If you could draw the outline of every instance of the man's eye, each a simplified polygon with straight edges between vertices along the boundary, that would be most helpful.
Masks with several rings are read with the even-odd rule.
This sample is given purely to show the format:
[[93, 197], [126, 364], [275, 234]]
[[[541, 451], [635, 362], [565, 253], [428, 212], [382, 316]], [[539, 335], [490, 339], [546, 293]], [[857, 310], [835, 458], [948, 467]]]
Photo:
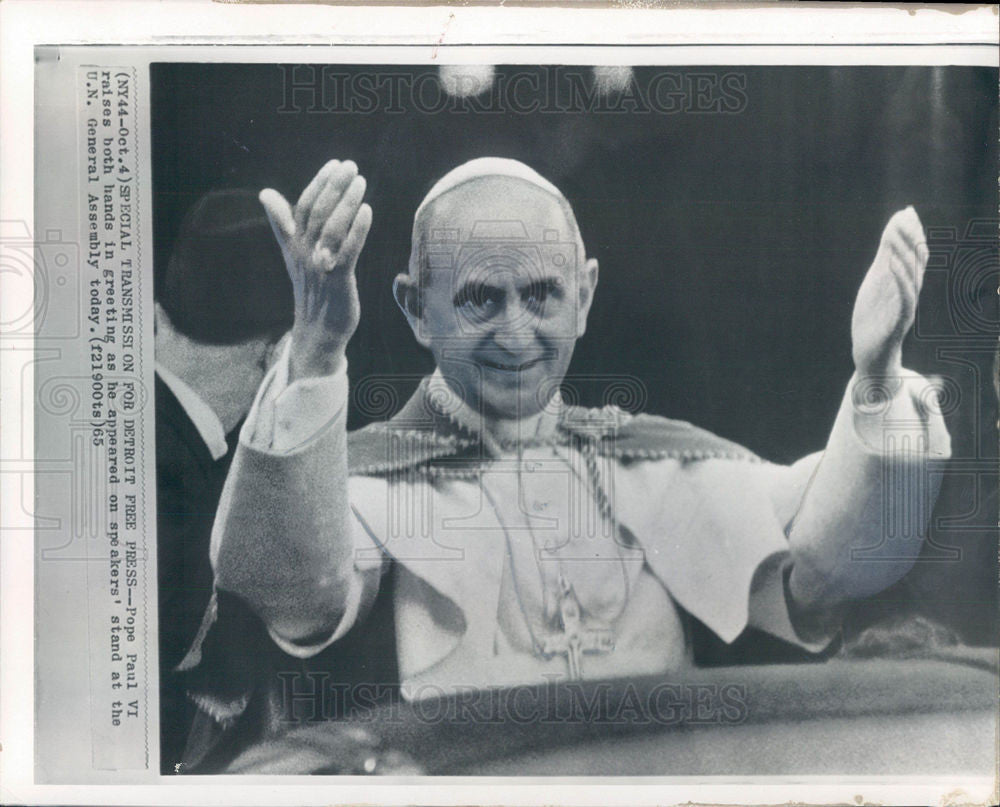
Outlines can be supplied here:
[[482, 314], [489, 314], [496, 311], [502, 301], [503, 292], [495, 288], [484, 286], [473, 286], [465, 288], [461, 291], [456, 302], [458, 306]]
[[547, 299], [551, 291], [550, 284], [546, 282], [540, 283], [533, 283], [523, 289], [521, 293], [522, 300], [525, 305], [537, 308], [541, 306]]

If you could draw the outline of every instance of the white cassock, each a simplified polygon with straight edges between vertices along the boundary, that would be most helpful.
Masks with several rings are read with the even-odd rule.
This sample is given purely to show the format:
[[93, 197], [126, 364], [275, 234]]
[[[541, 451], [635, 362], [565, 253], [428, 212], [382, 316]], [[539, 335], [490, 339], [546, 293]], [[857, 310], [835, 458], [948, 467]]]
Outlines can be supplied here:
[[[594, 410], [563, 406], [557, 398], [543, 414], [520, 424], [518, 437], [505, 443], [481, 431], [479, 415], [452, 397], [437, 374], [424, 382], [398, 416], [347, 437], [344, 425], [349, 394], [345, 368], [333, 376], [287, 383], [287, 351], [263, 384], [245, 427], [216, 520], [212, 558], [231, 532], [268, 539], [302, 529], [337, 542], [336, 525], [348, 523], [354, 549], [345, 616], [329, 634], [295, 643], [270, 627], [270, 638], [286, 653], [302, 658], [314, 656], [354, 629], [363, 630], [365, 616], [391, 563], [395, 568], [393, 599], [397, 660], [404, 697], [414, 699], [460, 689], [666, 673], [691, 663], [684, 621], [690, 613], [728, 643], [750, 625], [812, 651], [824, 648], [838, 631], [834, 619], [806, 633], [789, 613], [789, 541], [837, 541], [861, 588], [886, 557], [916, 556], [937, 489], [927, 461], [947, 459], [951, 445], [942, 417], [928, 402], [930, 382], [909, 370], [891, 399], [867, 410], [852, 403], [859, 393], [852, 378], [825, 449], [788, 467], [763, 461], [744, 449], [680, 421], [626, 414], [612, 407]], [[349, 514], [332, 512], [339, 469], [350, 441]]]

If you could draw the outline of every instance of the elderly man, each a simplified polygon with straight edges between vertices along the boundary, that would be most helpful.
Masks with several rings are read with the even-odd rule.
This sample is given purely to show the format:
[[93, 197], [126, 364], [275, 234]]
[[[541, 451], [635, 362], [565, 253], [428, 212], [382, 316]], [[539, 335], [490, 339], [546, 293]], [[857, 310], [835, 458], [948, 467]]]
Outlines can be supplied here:
[[[212, 538], [217, 590], [251, 608], [265, 626], [260, 639], [284, 657], [321, 660], [341, 646], [347, 656], [389, 630], [395, 637], [380, 664], [398, 678], [405, 699], [458, 690], [566, 680], [661, 674], [691, 664], [686, 624], [691, 615], [729, 642], [750, 625], [808, 650], [822, 650], [835, 635], [842, 605], [885, 589], [907, 571], [921, 541], [917, 535], [887, 543], [883, 523], [891, 498], [927, 457], [946, 458], [950, 442], [939, 413], [927, 410], [927, 381], [901, 366], [901, 341], [911, 326], [926, 260], [921, 224], [912, 208], [892, 216], [858, 296], [852, 326], [855, 368], [825, 451], [787, 467], [763, 462], [745, 449], [685, 423], [613, 409], [588, 410], [566, 404], [558, 394], [597, 288], [598, 262], [587, 255], [571, 206], [557, 188], [521, 162], [486, 157], [459, 166], [435, 184], [415, 214], [409, 271], [395, 278], [394, 294], [419, 343], [431, 351], [438, 367], [395, 417], [348, 436], [345, 427], [348, 390], [345, 348], [361, 316], [353, 272], [372, 219], [354, 163], [333, 161], [324, 166], [293, 207], [272, 189], [261, 194], [293, 282], [297, 310], [288, 349], [263, 384], [244, 430]], [[247, 709], [248, 697], [233, 689], [223, 698], [206, 686], [199, 702], [218, 722], [231, 722]], [[237, 630], [210, 610], [188, 664], [194, 668], [212, 639]]]

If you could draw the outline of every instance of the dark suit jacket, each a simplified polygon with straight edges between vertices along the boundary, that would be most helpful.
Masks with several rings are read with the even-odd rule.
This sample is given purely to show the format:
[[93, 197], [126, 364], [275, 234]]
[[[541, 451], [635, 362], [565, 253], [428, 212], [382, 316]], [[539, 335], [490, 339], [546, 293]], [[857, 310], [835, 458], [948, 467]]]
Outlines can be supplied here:
[[213, 575], [209, 560], [209, 545], [212, 526], [221, 491], [234, 451], [239, 427], [226, 438], [231, 448], [224, 457], [215, 462], [195, 426], [166, 384], [157, 376], [155, 382], [159, 628], [161, 723], [161, 767], [164, 773], [173, 773], [175, 764], [180, 761], [184, 746], [196, 709], [186, 696], [183, 680], [174, 670], [195, 637], [212, 592]]

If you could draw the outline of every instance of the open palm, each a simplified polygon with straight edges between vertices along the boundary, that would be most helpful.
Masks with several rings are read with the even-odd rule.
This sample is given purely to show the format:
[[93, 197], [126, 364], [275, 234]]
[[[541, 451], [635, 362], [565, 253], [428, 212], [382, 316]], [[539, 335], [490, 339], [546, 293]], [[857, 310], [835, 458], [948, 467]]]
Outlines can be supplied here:
[[884, 230], [876, 256], [863, 281], [855, 303], [852, 320], [852, 342], [855, 367], [861, 375], [887, 376], [897, 374], [901, 368], [902, 343], [913, 323], [928, 256], [923, 228], [915, 210], [908, 207], [893, 215]]

